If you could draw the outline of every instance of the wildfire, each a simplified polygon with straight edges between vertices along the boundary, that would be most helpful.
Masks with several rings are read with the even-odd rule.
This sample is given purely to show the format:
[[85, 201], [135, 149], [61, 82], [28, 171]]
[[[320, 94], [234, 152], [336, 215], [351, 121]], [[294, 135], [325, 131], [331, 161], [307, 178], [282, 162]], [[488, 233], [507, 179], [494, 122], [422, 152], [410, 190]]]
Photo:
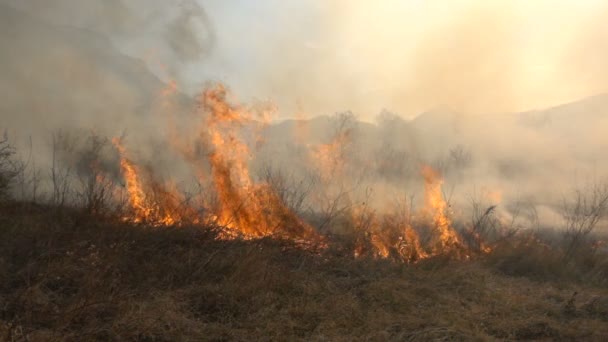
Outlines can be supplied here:
[[[186, 196], [179, 192], [175, 183], [156, 182], [153, 171], [143, 172], [127, 155], [127, 151], [121, 140], [116, 138], [112, 141], [120, 157], [120, 167], [128, 197], [129, 211], [125, 219], [131, 222], [161, 226], [182, 225], [188, 223], [204, 225], [211, 222], [225, 230], [219, 237], [229, 239], [239, 237], [249, 239], [270, 236], [284, 238], [310, 245], [325, 246], [328, 239], [286, 206], [271, 185], [252, 179], [249, 165], [253, 158], [253, 148], [261, 143], [260, 130], [269, 120], [269, 111], [260, 112], [234, 103], [225, 87], [219, 84], [206, 89], [198, 98], [200, 126], [194, 138], [189, 138], [177, 129], [173, 118], [169, 117], [169, 146], [177, 150], [205, 187], [196, 206], [185, 200]], [[426, 165], [420, 170], [424, 180], [424, 206], [417, 217], [433, 229], [431, 243], [422, 245], [418, 230], [414, 228], [410, 209], [406, 215], [396, 211], [375, 210], [366, 205], [353, 205], [345, 215], [354, 229], [355, 240], [352, 252], [357, 256], [368, 256], [411, 263], [436, 255], [463, 250], [462, 239], [453, 228], [442, 192], [443, 180], [438, 172]], [[348, 130], [337, 131], [330, 143], [321, 145], [311, 150], [312, 163], [320, 176], [324, 188], [331, 188], [330, 180], [337, 178], [347, 183], [345, 149], [351, 138]], [[161, 94], [166, 99], [176, 92], [176, 84], [172, 83]], [[490, 251], [477, 235], [481, 253]], [[347, 194], [349, 204], [356, 202]]]
[[246, 236], [257, 237], [276, 235], [297, 239], [301, 238], [318, 239], [318, 235], [313, 228], [305, 223], [285, 206], [268, 184], [254, 184], [249, 172], [248, 163], [251, 158], [251, 153], [245, 137], [248, 129], [256, 131], [256, 123], [252, 114], [245, 109], [229, 103], [227, 99], [227, 91], [223, 86], [218, 85], [205, 91], [200, 98], [202, 111], [206, 119], [206, 124], [201, 134], [204, 144], [210, 148], [208, 157], [211, 168], [211, 178], [219, 200], [218, 220], [221, 225], [238, 231]]
[[137, 168], [126, 156], [126, 150], [119, 138], [115, 138], [111, 141], [119, 153], [121, 170], [124, 178], [127, 191], [130, 208], [132, 212], [132, 216], [127, 217], [124, 219], [137, 223], [148, 223], [153, 225], [166, 226], [173, 225], [180, 221], [180, 217], [175, 217], [169, 214], [163, 214], [163, 210], [157, 205], [152, 204], [146, 195], [142, 181]]
[[329, 143], [317, 145], [311, 152], [312, 161], [316, 166], [318, 172], [324, 182], [329, 182], [333, 176], [341, 176], [345, 171], [346, 159], [345, 150], [351, 141], [351, 133], [350, 129], [342, 127], [334, 135]]
[[456, 247], [461, 246], [460, 238], [451, 226], [451, 221], [447, 215], [448, 206], [443, 197], [442, 188], [443, 180], [437, 171], [426, 165], [422, 167], [421, 171], [425, 184], [425, 211], [432, 216], [432, 222], [437, 234], [437, 240], [433, 247], [433, 252], [436, 253], [452, 250]]
[[[206, 208], [199, 210], [179, 204], [177, 190], [149, 180], [145, 183], [138, 168], [127, 156], [126, 149], [118, 138], [113, 139], [113, 143], [119, 153], [121, 170], [127, 190], [130, 214], [126, 219], [135, 223], [143, 222], [155, 225], [178, 225], [186, 221], [196, 223], [212, 221], [244, 238], [254, 238], [272, 235], [298, 240], [321, 241], [320, 237], [315, 230], [287, 208], [268, 184], [255, 184], [250, 175], [248, 163], [251, 158], [251, 153], [246, 136], [253, 134], [268, 117], [264, 112], [257, 121], [253, 114], [244, 108], [231, 104], [227, 99], [228, 94], [224, 86], [218, 85], [206, 90], [200, 97], [201, 113], [205, 119], [196, 143], [207, 148], [206, 158], [211, 167], [210, 178], [219, 203], [216, 208]], [[200, 179], [204, 177], [203, 172], [194, 153], [195, 147], [186, 147], [182, 140], [176, 139], [172, 145], [182, 152], [187, 162], [194, 166]], [[224, 237], [235, 236], [227, 232]], [[163, 96], [171, 95], [168, 90]]]
[[320, 145], [313, 151], [313, 160], [316, 162], [318, 171], [323, 181], [329, 181], [332, 175], [339, 174], [343, 171], [343, 167], [344, 163], [339, 153], [344, 141], [340, 139], [336, 139], [329, 143]]
[[376, 214], [364, 206], [359, 206], [354, 209], [352, 220], [356, 228], [364, 233], [362, 238], [358, 241], [354, 251], [356, 257], [367, 255], [384, 259], [390, 258], [409, 263], [415, 262], [430, 256], [424, 250], [420, 244], [419, 236], [406, 220], [395, 213], [386, 213], [380, 219]]

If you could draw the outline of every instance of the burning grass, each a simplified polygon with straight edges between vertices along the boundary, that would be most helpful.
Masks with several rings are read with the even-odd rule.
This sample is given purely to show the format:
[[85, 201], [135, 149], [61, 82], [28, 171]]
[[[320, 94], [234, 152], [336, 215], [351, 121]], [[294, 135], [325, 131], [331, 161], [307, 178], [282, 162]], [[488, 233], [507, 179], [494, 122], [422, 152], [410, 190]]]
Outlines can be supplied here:
[[[171, 143], [197, 173], [200, 182], [207, 182], [218, 201], [212, 206], [205, 197], [196, 201], [203, 206], [182, 205], [185, 195], [177, 191], [176, 187], [164, 186], [155, 180], [154, 174], [145, 176], [139, 167], [131, 160], [121, 139], [114, 139], [113, 144], [119, 153], [121, 171], [128, 197], [128, 210], [123, 217], [125, 221], [160, 226], [182, 226], [186, 224], [210, 225], [221, 226], [232, 232], [222, 237], [239, 236], [249, 238], [260, 238], [270, 236], [305, 242], [310, 245], [327, 246], [328, 236], [308, 223], [285, 203], [271, 184], [254, 180], [249, 169], [249, 162], [252, 157], [252, 142], [260, 142], [259, 131], [268, 119], [268, 112], [243, 107], [230, 101], [228, 91], [220, 84], [206, 89], [200, 96], [198, 110], [202, 125], [194, 139], [189, 141], [174, 134], [175, 129], [171, 129]], [[428, 223], [432, 239], [425, 246], [421, 245], [417, 230], [406, 220], [395, 221], [391, 213], [374, 211], [368, 206], [349, 205], [342, 210], [357, 232], [356, 241], [351, 252], [356, 256], [369, 255], [379, 258], [393, 258], [407, 263], [415, 262], [431, 256], [446, 254], [465, 259], [473, 256], [453, 227], [447, 213], [447, 204], [443, 197], [441, 175], [427, 165], [423, 165], [421, 171], [425, 186], [425, 204], [418, 218]], [[310, 149], [309, 157], [322, 187], [331, 188], [337, 177], [350, 180], [340, 182], [341, 186], [356, 187], [346, 175], [348, 171], [345, 149], [354, 136], [348, 124], [348, 116], [343, 116], [331, 142]], [[210, 169], [203, 170], [198, 159], [193, 157], [194, 146], [203, 146], [207, 152], [204, 156]], [[477, 241], [482, 247], [475, 252], [487, 252], [491, 249], [481, 241]], [[344, 201], [351, 203], [358, 200], [346, 194]], [[156, 189], [154, 196], [150, 195], [152, 189]]]

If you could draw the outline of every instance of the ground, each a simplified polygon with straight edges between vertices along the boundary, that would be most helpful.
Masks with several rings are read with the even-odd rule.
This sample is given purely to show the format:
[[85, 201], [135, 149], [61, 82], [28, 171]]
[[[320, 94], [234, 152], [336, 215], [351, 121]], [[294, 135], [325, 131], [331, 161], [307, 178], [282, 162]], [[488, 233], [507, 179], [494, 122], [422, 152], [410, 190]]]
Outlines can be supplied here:
[[359, 259], [338, 251], [304, 250], [290, 242], [265, 239], [254, 241], [219, 241], [212, 229], [199, 227], [159, 228], [132, 225], [70, 211], [23, 204], [3, 204], [0, 213], [0, 340], [14, 341], [85, 340], [128, 340], [151, 341], [200, 340], [379, 340], [502, 340], [506, 339], [575, 340], [603, 340], [608, 334], [608, 289], [593, 282], [546, 277], [538, 279], [523, 272], [510, 276], [504, 260], [489, 256], [466, 261], [439, 257], [409, 265], [365, 258]]

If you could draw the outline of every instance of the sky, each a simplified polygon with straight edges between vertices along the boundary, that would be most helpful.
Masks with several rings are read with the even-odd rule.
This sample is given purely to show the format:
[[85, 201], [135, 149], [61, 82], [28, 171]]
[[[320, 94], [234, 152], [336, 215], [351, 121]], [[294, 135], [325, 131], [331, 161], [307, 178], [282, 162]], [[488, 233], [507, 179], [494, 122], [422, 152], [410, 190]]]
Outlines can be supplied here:
[[277, 103], [283, 115], [316, 115], [351, 110], [361, 118], [372, 118], [385, 108], [409, 118], [427, 110], [444, 109], [468, 113], [514, 112], [557, 105], [608, 91], [608, 7], [605, 2], [592, 0], [480, 1], [384, 0], [316, 1], [294, 0], [237, 1], [198, 0], [209, 16], [216, 38], [214, 48], [205, 59], [185, 66], [181, 82], [192, 91], [210, 79], [226, 82], [241, 99], [267, 99]]
[[35, 13], [60, 25], [69, 25], [98, 31], [109, 37], [121, 51], [145, 61], [151, 70], [166, 80], [176, 81], [182, 91], [195, 95], [210, 81], [224, 82], [241, 101], [270, 100], [279, 108], [281, 117], [301, 117], [323, 115], [350, 110], [362, 120], [372, 120], [385, 109], [405, 117], [413, 117], [426, 111], [441, 109], [463, 113], [482, 114], [525, 111], [558, 105], [608, 91], [608, 2], [599, 0], [378, 0], [105, 0], [101, 2], [66, 0], [0, 0]]

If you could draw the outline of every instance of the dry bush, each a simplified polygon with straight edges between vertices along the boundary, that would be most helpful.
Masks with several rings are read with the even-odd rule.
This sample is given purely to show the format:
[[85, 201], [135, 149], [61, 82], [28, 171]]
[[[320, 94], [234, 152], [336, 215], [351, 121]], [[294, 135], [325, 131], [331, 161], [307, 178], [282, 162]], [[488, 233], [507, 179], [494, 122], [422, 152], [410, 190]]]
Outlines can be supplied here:
[[14, 180], [15, 193], [22, 202], [27, 203], [34, 203], [42, 199], [40, 195], [42, 179], [42, 170], [37, 167], [32, 139], [30, 136], [29, 143], [26, 155], [20, 155], [19, 158], [13, 161], [13, 169], [17, 171]]
[[16, 153], [15, 149], [8, 141], [6, 134], [0, 141], [0, 200], [8, 199], [7, 198], [13, 182], [19, 173], [20, 167], [13, 158]]
[[567, 261], [573, 258], [578, 254], [583, 253], [590, 248], [588, 236], [595, 230], [597, 225], [608, 213], [608, 184], [602, 183], [594, 183], [582, 189], [575, 190], [571, 198], [564, 199], [562, 215], [565, 223], [564, 230], [564, 257]]
[[505, 275], [521, 277], [525, 277], [536, 280], [562, 280], [566, 278], [571, 278], [575, 275], [565, 269], [562, 260], [562, 254], [559, 249], [554, 248], [541, 240], [535, 233], [523, 232], [512, 239], [506, 240], [496, 245], [494, 249], [485, 259], [489, 264]]
[[70, 199], [69, 197], [72, 193], [72, 180], [73, 166], [62, 162], [60, 154], [72, 153], [75, 147], [70, 139], [70, 136], [60, 130], [52, 133], [51, 146], [51, 158], [50, 176], [52, 189], [51, 190], [50, 204], [58, 208], [61, 208], [67, 205]]
[[318, 182], [318, 177], [311, 175], [307, 175], [299, 180], [293, 173], [288, 173], [277, 167], [275, 167], [270, 164], [265, 164], [260, 172], [260, 177], [263, 183], [268, 185], [278, 197], [282, 203], [295, 213], [302, 213], [309, 208], [304, 207], [308, 204], [310, 194]]
[[[506, 240], [512, 239], [519, 231], [525, 228], [534, 228], [534, 221], [530, 220], [531, 227], [523, 224], [519, 221], [523, 203], [516, 203], [511, 206], [510, 215], [510, 220], [500, 219], [497, 215], [498, 204], [487, 203], [480, 198], [472, 196], [469, 198], [470, 206], [470, 218], [460, 230], [460, 234], [469, 251], [476, 254], [482, 252], [484, 247], [489, 248], [494, 245], [500, 244]], [[528, 211], [534, 212], [534, 206], [529, 206]]]
[[77, 205], [81, 206], [87, 213], [101, 215], [106, 214], [109, 209], [113, 194], [115, 183], [114, 179], [106, 164], [109, 155], [113, 154], [113, 150], [109, 139], [98, 135], [92, 132], [86, 139], [81, 149], [77, 151], [78, 155], [77, 164], [77, 181], [75, 193], [76, 201]]
[[505, 275], [521, 277], [541, 281], [557, 281], [567, 283], [583, 283], [601, 286], [608, 284], [608, 254], [593, 246], [578, 249], [575, 254], [567, 255], [567, 250], [563, 248], [562, 240], [557, 239], [559, 233], [542, 230], [538, 231], [520, 231], [509, 239], [504, 239], [495, 244], [491, 253], [484, 258], [488, 265]]

